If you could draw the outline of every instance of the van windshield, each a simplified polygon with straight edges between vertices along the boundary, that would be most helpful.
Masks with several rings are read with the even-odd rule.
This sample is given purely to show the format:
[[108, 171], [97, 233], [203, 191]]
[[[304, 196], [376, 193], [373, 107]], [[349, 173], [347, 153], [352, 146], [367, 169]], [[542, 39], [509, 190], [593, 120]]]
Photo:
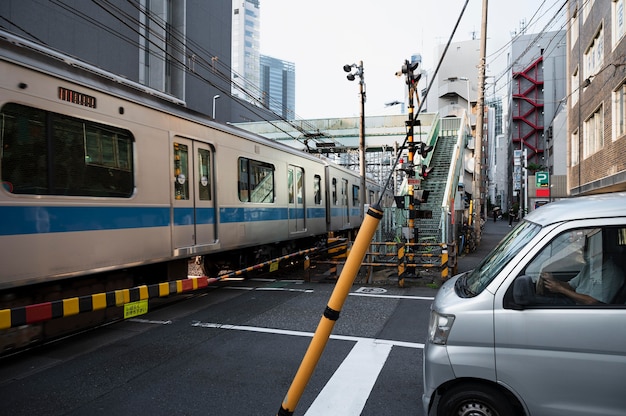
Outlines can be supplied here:
[[477, 295], [483, 291], [514, 256], [534, 238], [541, 229], [539, 225], [526, 221], [524, 221], [512, 230], [476, 268], [468, 274], [459, 279], [456, 283], [456, 290], [458, 295], [462, 297], [472, 297]]

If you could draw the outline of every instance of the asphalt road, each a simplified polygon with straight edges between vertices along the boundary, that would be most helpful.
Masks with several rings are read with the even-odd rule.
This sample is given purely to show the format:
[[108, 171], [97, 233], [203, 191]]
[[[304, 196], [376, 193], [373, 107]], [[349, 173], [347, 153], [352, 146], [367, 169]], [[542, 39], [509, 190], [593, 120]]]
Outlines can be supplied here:
[[[138, 317], [89, 331], [22, 354], [0, 359], [0, 415], [276, 415], [310, 344], [335, 285], [331, 283], [305, 283], [301, 281], [248, 280], [214, 286], [200, 296], [180, 297], [181, 301]], [[422, 354], [429, 318], [429, 309], [436, 290], [417, 283], [399, 289], [390, 279], [377, 286], [353, 285], [327, 343], [296, 406], [294, 415], [422, 415]], [[473, 268], [510, 229], [506, 222], [486, 222], [480, 249], [459, 258], [459, 272]]]
[[[209, 290], [204, 294], [123, 322], [112, 324], [18, 356], [8, 357], [0, 361], [0, 415], [30, 415], [276, 415], [309, 346], [333, 290], [334, 284], [250, 280]], [[430, 303], [437, 290], [419, 286], [397, 287], [362, 287], [354, 285], [343, 307], [340, 317], [295, 410], [295, 415], [421, 415], [422, 371], [422, 354], [428, 323]]]

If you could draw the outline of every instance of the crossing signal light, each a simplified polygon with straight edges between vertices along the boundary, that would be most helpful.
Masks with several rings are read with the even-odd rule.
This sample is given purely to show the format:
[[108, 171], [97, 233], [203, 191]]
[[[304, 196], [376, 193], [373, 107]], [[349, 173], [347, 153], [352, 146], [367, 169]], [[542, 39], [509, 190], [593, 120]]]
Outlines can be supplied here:
[[422, 165], [421, 170], [420, 176], [425, 180], [433, 169], [433, 167], [427, 167], [426, 165]]
[[420, 155], [424, 158], [426, 157], [429, 152], [433, 150], [433, 146], [429, 145], [425, 144], [427, 143], [419, 142], [417, 150], [419, 155]]
[[407, 85], [414, 86], [418, 83], [422, 75], [421, 73], [413, 73], [419, 67], [419, 61], [411, 62], [405, 59], [405, 63], [402, 66], [401, 70], [396, 72], [396, 76], [406, 75], [406, 81]]

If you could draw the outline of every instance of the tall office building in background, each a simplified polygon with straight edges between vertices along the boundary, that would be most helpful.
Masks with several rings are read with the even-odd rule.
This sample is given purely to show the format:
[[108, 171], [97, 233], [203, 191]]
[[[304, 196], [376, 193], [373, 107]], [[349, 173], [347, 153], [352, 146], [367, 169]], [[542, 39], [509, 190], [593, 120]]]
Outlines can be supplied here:
[[284, 61], [265, 55], [261, 55], [260, 60], [260, 72], [262, 96], [262, 101], [263, 105], [284, 119], [291, 120], [295, 119], [295, 63]]
[[232, 6], [233, 10], [232, 17], [232, 44], [231, 48], [232, 70], [232, 95], [250, 102], [254, 102], [258, 105], [262, 97], [259, 90], [260, 80], [260, 48], [259, 23], [260, 17], [258, 0], [233, 0]]

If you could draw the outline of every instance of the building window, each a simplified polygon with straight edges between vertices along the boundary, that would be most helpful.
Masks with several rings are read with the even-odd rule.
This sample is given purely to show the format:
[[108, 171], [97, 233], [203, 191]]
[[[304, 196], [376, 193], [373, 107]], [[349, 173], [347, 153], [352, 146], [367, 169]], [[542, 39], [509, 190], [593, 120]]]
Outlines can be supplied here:
[[603, 148], [604, 144], [604, 128], [603, 105], [600, 105], [597, 109], [584, 123], [584, 137], [585, 139], [583, 145], [583, 158], [587, 158]]
[[587, 0], [582, 2], [583, 22], [584, 23], [588, 17], [592, 9], [595, 2], [595, 0]]
[[612, 43], [613, 49], [619, 43], [624, 36], [625, 32], [625, 21], [624, 0], [613, 0], [612, 3], [611, 17], [612, 19]]
[[613, 93], [613, 141], [625, 135], [626, 133], [626, 81], [615, 91]]
[[571, 157], [570, 166], [575, 166], [579, 164], [579, 145], [580, 147], [579, 141], [579, 137], [578, 130], [576, 130], [576, 131], [572, 133], [570, 144], [570, 150], [571, 148], [570, 155]]
[[584, 63], [585, 73], [586, 77], [593, 75], [600, 70], [603, 64], [604, 58], [604, 38], [603, 27], [601, 26], [596, 34], [593, 39], [591, 43], [585, 52], [584, 57]]
[[579, 75], [579, 71], [577, 66], [571, 77], [571, 90], [572, 92], [570, 96], [570, 103], [571, 103], [570, 107], [573, 108], [578, 103], [580, 92], [579, 88], [580, 86]]
[[572, 15], [570, 29], [570, 43], [572, 46], [572, 49], [576, 43], [578, 39], [579, 31], [579, 17], [578, 8], [575, 9]]

